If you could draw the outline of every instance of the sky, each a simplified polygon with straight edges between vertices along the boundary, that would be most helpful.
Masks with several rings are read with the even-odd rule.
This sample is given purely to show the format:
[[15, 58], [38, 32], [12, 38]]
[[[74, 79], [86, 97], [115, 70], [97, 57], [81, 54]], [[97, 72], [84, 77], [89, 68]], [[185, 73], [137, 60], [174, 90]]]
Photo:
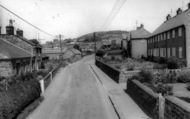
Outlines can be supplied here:
[[[34, 25], [55, 36], [61, 34], [66, 38], [73, 38], [92, 32], [96, 31], [117, 30], [124, 30], [128, 31], [133, 30], [140, 24], [144, 24], [145, 29], [151, 32], [153, 32], [159, 25], [165, 21], [166, 15], [170, 13], [173, 17], [176, 13], [176, 11], [180, 6], [183, 10], [187, 9], [187, 4], [190, 0], [0, 0], [0, 4], [1, 4], [18, 15], [25, 19]], [[8, 12], [1, 8], [0, 9], [0, 25], [2, 26], [3, 34], [5, 31], [5, 26], [8, 25], [8, 20], [11, 19], [15, 20], [14, 25], [17, 28], [24, 29], [24, 36], [30, 39], [34, 38], [38, 38], [42, 39], [41, 42], [45, 42], [54, 38], [45, 34], [28, 25]], [[118, 13], [109, 21], [111, 23], [103, 27], [108, 22], [107, 19], [114, 5], [119, 2], [121, 2], [120, 6], [122, 6]]]

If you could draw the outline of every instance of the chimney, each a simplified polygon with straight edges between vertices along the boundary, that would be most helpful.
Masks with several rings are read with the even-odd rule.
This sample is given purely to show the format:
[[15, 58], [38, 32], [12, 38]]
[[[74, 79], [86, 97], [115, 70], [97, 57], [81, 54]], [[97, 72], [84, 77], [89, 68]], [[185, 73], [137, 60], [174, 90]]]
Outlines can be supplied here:
[[182, 13], [182, 9], [181, 8], [177, 8], [179, 9], [176, 11], [177, 16], [178, 15]]
[[141, 24], [140, 28], [144, 28], [144, 26], [145, 25]]
[[190, 9], [190, 3], [188, 3], [188, 9]]
[[0, 25], [0, 36], [1, 34], [1, 30], [2, 30]]
[[145, 27], [144, 26], [142, 23], [138, 28], [137, 26], [137, 30], [139, 30]]
[[23, 30], [17, 29], [16, 34], [18, 36], [23, 37]]
[[170, 18], [171, 20], [171, 15], [169, 13], [166, 18], [166, 20], [167, 22]]
[[6, 34], [9, 35], [14, 35], [14, 29], [13, 22], [15, 22], [11, 19], [10, 21], [9, 19], [9, 24], [10, 25], [6, 26]]

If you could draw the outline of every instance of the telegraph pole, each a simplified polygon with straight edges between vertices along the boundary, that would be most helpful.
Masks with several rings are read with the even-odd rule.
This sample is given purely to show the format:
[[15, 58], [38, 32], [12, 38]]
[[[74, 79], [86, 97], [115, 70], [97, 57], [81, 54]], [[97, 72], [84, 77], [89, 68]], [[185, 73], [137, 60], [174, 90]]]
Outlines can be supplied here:
[[62, 60], [63, 56], [62, 45], [62, 39], [63, 35], [59, 34], [58, 36], [60, 41], [60, 45], [61, 55], [60, 54]]
[[94, 31], [93, 35], [94, 45], [94, 51], [96, 55], [96, 33]]

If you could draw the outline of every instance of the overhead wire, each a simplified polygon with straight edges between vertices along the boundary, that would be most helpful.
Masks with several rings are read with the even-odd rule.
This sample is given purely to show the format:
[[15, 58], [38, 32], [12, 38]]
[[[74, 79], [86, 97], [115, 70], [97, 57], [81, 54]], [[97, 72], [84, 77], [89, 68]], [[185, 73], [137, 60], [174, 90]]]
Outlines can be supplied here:
[[15, 16], [24, 22], [36, 29], [49, 36], [54, 37], [55, 37], [55, 36], [49, 33], [34, 25], [20, 16], [10, 10], [1, 4], [0, 3], [0, 7], [1, 7]]
[[114, 5], [110, 13], [106, 19], [103, 25], [102, 24], [102, 29], [106, 29], [109, 25], [110, 27], [110, 25], [120, 11], [120, 10], [124, 4], [125, 4], [126, 0], [117, 0]]

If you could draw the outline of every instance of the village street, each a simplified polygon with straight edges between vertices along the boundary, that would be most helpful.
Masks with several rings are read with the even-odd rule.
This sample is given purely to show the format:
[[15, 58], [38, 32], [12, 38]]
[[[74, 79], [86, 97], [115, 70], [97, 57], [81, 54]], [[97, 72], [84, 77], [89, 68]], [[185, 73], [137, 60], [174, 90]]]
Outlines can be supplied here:
[[[101, 73], [94, 64], [94, 56], [89, 56], [73, 64], [68, 65], [66, 68], [60, 70], [52, 83], [46, 91], [44, 95], [45, 99], [35, 111], [30, 115], [29, 115], [28, 119], [119, 119], [117, 118], [126, 119], [146, 119], [148, 118], [132, 100], [124, 92], [120, 86], [111, 80], [103, 81], [108, 85], [103, 86], [101, 81], [97, 80], [96, 74], [92, 73], [95, 71]], [[108, 91], [113, 89], [117, 92], [111, 92], [112, 96], [110, 98], [109, 97]], [[105, 74], [98, 78], [105, 77]], [[114, 98], [118, 100], [112, 100], [111, 98]], [[122, 94], [119, 97], [118, 94]]]
[[109, 100], [106, 96], [100, 84], [95, 79], [90, 71], [89, 72], [88, 62], [91, 58], [92, 57], [88, 57], [76, 63], [68, 65], [66, 68], [60, 70], [52, 83], [48, 88], [45, 93], [44, 96], [45, 98], [41, 105], [27, 118], [30, 119], [117, 119], [117, 116]]

